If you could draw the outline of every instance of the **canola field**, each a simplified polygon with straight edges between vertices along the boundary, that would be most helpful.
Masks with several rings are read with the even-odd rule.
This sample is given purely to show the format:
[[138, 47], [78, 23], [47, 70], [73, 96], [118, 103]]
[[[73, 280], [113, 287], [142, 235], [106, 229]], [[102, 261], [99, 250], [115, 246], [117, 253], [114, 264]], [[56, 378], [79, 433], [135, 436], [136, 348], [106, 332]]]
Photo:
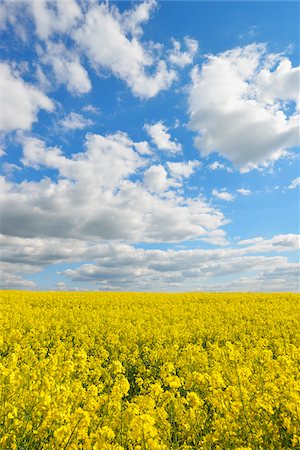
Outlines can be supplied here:
[[226, 449], [245, 450], [300, 449], [300, 365], [299, 296], [295, 294], [221, 294], [197, 293], [175, 294], [113, 293], [27, 293], [19, 291], [2, 291], [0, 305], [0, 449], [99, 449], [167, 450], [172, 449]]

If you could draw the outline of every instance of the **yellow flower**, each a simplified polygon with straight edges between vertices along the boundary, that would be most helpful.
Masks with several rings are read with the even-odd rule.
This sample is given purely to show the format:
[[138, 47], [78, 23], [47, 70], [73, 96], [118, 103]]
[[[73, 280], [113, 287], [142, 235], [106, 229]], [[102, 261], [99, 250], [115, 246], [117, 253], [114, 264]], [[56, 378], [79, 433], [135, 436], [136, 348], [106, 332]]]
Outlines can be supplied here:
[[199, 397], [195, 392], [189, 392], [186, 397], [188, 404], [193, 408], [194, 408], [204, 403], [202, 401]]

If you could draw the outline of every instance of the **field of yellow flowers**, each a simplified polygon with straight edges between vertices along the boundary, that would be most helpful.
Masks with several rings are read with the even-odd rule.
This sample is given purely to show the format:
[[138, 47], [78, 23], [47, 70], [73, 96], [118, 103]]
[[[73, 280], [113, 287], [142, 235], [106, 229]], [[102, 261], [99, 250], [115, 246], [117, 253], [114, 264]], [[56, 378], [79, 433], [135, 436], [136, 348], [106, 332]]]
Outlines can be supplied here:
[[204, 449], [266, 450], [300, 448], [300, 365], [299, 296], [295, 294], [220, 294], [198, 293], [176, 294], [114, 293], [35, 293], [12, 291], [2, 291], [0, 305], [0, 371], [1, 389], [0, 412], [0, 449], [44, 449], [133, 449], [137, 450]]

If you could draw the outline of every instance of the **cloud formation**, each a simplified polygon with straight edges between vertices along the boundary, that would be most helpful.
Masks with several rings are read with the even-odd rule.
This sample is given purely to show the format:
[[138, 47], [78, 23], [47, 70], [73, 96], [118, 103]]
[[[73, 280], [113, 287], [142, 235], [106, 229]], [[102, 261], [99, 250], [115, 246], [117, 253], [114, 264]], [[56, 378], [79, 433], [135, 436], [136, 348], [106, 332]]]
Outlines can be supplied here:
[[[201, 68], [195, 67], [192, 72], [192, 81], [189, 91], [190, 128], [198, 133], [195, 142], [202, 155], [207, 155], [215, 151], [232, 162], [240, 171], [245, 172], [263, 166], [267, 166], [286, 154], [287, 150], [299, 145], [299, 101], [298, 97], [299, 85], [299, 67], [293, 68], [288, 58], [280, 55], [268, 54], [266, 44], [252, 44], [245, 47], [240, 47], [215, 55], [208, 55]], [[294, 106], [295, 112], [290, 115], [287, 111], [287, 106]]]
[[223, 200], [227, 202], [230, 202], [234, 200], [234, 196], [230, 193], [228, 192], [224, 189], [220, 191], [216, 189], [213, 189], [212, 192], [212, 196], [213, 196], [219, 199]]
[[[173, 69], [169, 69], [165, 61], [156, 57], [150, 46], [146, 47], [140, 42], [139, 37], [142, 33], [141, 24], [149, 19], [151, 10], [156, 6], [154, 1], [146, 3], [127, 11], [122, 15], [115, 7], [111, 7], [105, 3], [91, 5], [82, 23], [72, 34], [73, 39], [81, 50], [87, 57], [92, 67], [98, 71], [109, 69], [114, 75], [127, 83], [134, 95], [144, 98], [149, 98], [157, 95], [160, 91], [168, 88], [176, 78], [176, 73]], [[148, 73], [148, 68], [156, 68], [153, 74]]]
[[[135, 150], [138, 143], [133, 142], [126, 133], [117, 132], [111, 135], [103, 136], [95, 134], [87, 134], [85, 144], [85, 150], [67, 157], [59, 147], [47, 147], [41, 139], [33, 138], [24, 138], [22, 142], [23, 148], [23, 156], [22, 161], [25, 167], [33, 168], [42, 172], [47, 169], [55, 170], [57, 174], [56, 180], [45, 177], [38, 181], [9, 182], [2, 177], [2, 191], [1, 210], [5, 211], [1, 223], [2, 232], [7, 235], [25, 237], [49, 237], [91, 239], [119, 239], [135, 242], [176, 242], [208, 236], [228, 222], [222, 213], [208, 204], [204, 198], [187, 198], [171, 188], [178, 186], [178, 180], [168, 176], [166, 169], [161, 165], [151, 165], [150, 160]], [[138, 175], [144, 182], [130, 180]]]
[[298, 178], [293, 179], [289, 186], [288, 185], [288, 189], [296, 189], [298, 185], [299, 187], [300, 183], [300, 177], [296, 177]]
[[49, 112], [54, 111], [54, 104], [46, 95], [33, 85], [24, 81], [12, 68], [8, 63], [2, 62], [4, 63], [0, 63], [0, 101], [1, 105], [0, 112], [0, 131], [8, 132], [16, 130], [30, 130], [32, 124], [36, 121], [39, 110], [45, 110]]
[[147, 189], [151, 192], [157, 192], [155, 193], [163, 192], [167, 190], [172, 186], [176, 187], [178, 185], [175, 180], [169, 178], [166, 170], [161, 164], [152, 166], [144, 172], [144, 184]]
[[72, 130], [81, 129], [85, 128], [94, 124], [93, 120], [84, 117], [82, 114], [76, 113], [72, 111], [60, 121], [60, 125], [67, 130]]
[[177, 153], [182, 151], [182, 147], [181, 144], [171, 139], [171, 136], [167, 127], [163, 122], [159, 121], [159, 122], [151, 124], [145, 124], [144, 128], [151, 139], [154, 145], [160, 150], [173, 154]]
[[169, 60], [171, 63], [180, 67], [184, 67], [192, 63], [195, 56], [198, 50], [198, 42], [190, 37], [186, 36], [184, 39], [184, 43], [186, 47], [186, 51], [181, 51], [181, 43], [173, 38], [172, 42], [173, 44], [173, 48], [169, 55]]
[[[81, 95], [90, 92], [92, 86], [88, 72], [83, 64], [83, 60], [88, 61], [89, 67], [93, 69], [97, 75], [111, 74], [126, 83], [134, 95], [141, 98], [150, 98], [156, 96], [160, 91], [168, 89], [178, 76], [176, 68], [181, 68], [192, 62], [193, 57], [197, 50], [197, 42], [188, 37], [183, 38], [187, 51], [180, 52], [180, 41], [173, 41], [174, 49], [170, 51], [164, 49], [162, 44], [142, 40], [143, 32], [143, 25], [150, 20], [157, 5], [154, 0], [146, 1], [135, 5], [122, 12], [114, 5], [104, 2], [79, 2], [75, 0], [68, 1], [67, 6], [63, 0], [41, 1], [30, 0], [25, 3], [13, 1], [1, 8], [2, 16], [0, 27], [5, 28], [6, 24], [10, 24], [24, 43], [29, 40], [29, 31], [24, 24], [24, 16], [28, 17], [32, 22], [39, 43], [36, 47], [38, 51], [39, 74], [44, 73], [44, 68], [48, 71], [50, 66], [56, 84], [64, 84], [70, 93], [74, 95]], [[68, 40], [68, 47], [64, 44]]]
[[70, 32], [82, 16], [82, 11], [76, 0], [68, 0], [67, 8], [64, 0], [54, 0], [50, 2], [44, 1], [30, 1], [25, 3], [34, 20], [36, 32], [40, 39], [45, 40], [49, 39], [54, 34], [66, 34]]
[[48, 41], [45, 47], [38, 47], [39, 59], [39, 63], [48, 68], [49, 65], [53, 72], [55, 82], [59, 85], [61, 84], [66, 85], [67, 89], [71, 94], [78, 95], [86, 94], [91, 91], [92, 87], [90, 79], [87, 71], [83, 66], [77, 53], [69, 50], [61, 43], [55, 43]]
[[[67, 269], [63, 274], [73, 282], [90, 282], [100, 289], [109, 289], [115, 285], [117, 289], [142, 290], [215, 290], [217, 279], [224, 280], [229, 276], [239, 274], [244, 274], [247, 281], [247, 290], [254, 290], [283, 290], [285, 286], [292, 290], [299, 290], [299, 263], [289, 263], [286, 257], [278, 256], [252, 256], [251, 252], [255, 252], [255, 245], [237, 249], [231, 248], [207, 250], [203, 249], [181, 250], [153, 250], [135, 249], [131, 246], [116, 246], [112, 245], [106, 250], [105, 257], [101, 257], [93, 264], [85, 264], [75, 269]], [[269, 251], [281, 252], [281, 248], [274, 245], [280, 239], [284, 240], [284, 236], [278, 239], [275, 235], [272, 243], [266, 243], [265, 248]], [[232, 290], [230, 282], [225, 282], [216, 289], [223, 290]], [[286, 245], [285, 251], [293, 251], [296, 247]], [[253, 285], [253, 280], [260, 281]], [[245, 289], [245, 281], [241, 285]], [[235, 290], [242, 288], [235, 286]]]
[[252, 194], [252, 191], [250, 189], [240, 188], [236, 190], [238, 191], [237, 192], [242, 195], [244, 196], [248, 196]]
[[209, 166], [210, 169], [214, 171], [217, 170], [224, 170], [230, 173], [234, 171], [230, 168], [231, 167], [226, 166], [218, 161], [213, 161]]
[[[299, 235], [278, 235], [268, 240], [259, 237], [240, 242], [234, 247], [207, 249], [200, 248], [186, 249], [168, 249], [164, 250], [136, 248], [132, 245], [118, 242], [109, 242], [90, 243], [82, 240], [53, 238], [49, 239], [0, 236], [0, 242], [3, 242], [3, 261], [7, 275], [12, 266], [23, 273], [33, 273], [50, 264], [72, 263], [84, 261], [93, 261], [88, 263], [80, 264], [75, 268], [66, 268], [61, 274], [67, 283], [79, 283], [81, 288], [133, 290], [214, 290], [235, 290], [239, 289], [256, 290], [281, 290], [286, 289], [297, 290], [299, 286], [299, 264], [288, 261], [286, 257], [277, 254], [297, 251], [299, 239]], [[240, 274], [239, 281], [228, 281], [229, 276]], [[20, 281], [20, 286], [25, 286], [24, 281]], [[261, 251], [266, 252], [264, 256], [259, 255]], [[33, 288], [29, 283], [27, 288]]]
[[[199, 42], [183, 34], [175, 39], [164, 28], [160, 43], [155, 41], [154, 27], [145, 25], [160, 11], [154, 0], [122, 6], [108, 2], [77, 0], [30, 1], [22, 2], [14, 0], [0, 4], [0, 27], [7, 38], [13, 31], [14, 39], [7, 39], [3, 45], [6, 60], [0, 63], [0, 152], [5, 176], [0, 177], [1, 281], [4, 288], [38, 289], [39, 274], [51, 266], [59, 264], [56, 287], [69, 290], [75, 283], [84, 289], [161, 290], [221, 289], [296, 290], [298, 286], [296, 255], [299, 245], [299, 235], [279, 233], [269, 239], [261, 236], [236, 242], [235, 233], [240, 234], [238, 219], [227, 228], [232, 213], [238, 218], [235, 208], [242, 204], [252, 207], [255, 199], [259, 210], [262, 196], [269, 189], [270, 197], [282, 183], [263, 191], [254, 189], [269, 172], [263, 170], [282, 157], [289, 157], [291, 149], [298, 143], [299, 99], [299, 71], [284, 54], [269, 54], [265, 44], [252, 44], [202, 58], [202, 65], [191, 70], [191, 83], [187, 86], [178, 83], [180, 73], [186, 76], [197, 55]], [[299, 177], [292, 180], [292, 171], [285, 175], [283, 192], [298, 187]], [[203, 159], [198, 161], [198, 151], [190, 144], [193, 137]], [[242, 174], [253, 169], [261, 169], [250, 177]], [[255, 192], [261, 192], [259, 197], [240, 199]], [[174, 86], [173, 90], [156, 99], [152, 98]], [[189, 123], [186, 128], [186, 104], [188, 104]], [[273, 179], [286, 169], [282, 164]], [[22, 45], [22, 52], [16, 50], [15, 42]], [[96, 117], [101, 111], [101, 124]]]
[[193, 160], [195, 161], [179, 162], [167, 162], [167, 166], [170, 173], [173, 177], [179, 180], [190, 177], [193, 174], [197, 167], [201, 165], [199, 161]]

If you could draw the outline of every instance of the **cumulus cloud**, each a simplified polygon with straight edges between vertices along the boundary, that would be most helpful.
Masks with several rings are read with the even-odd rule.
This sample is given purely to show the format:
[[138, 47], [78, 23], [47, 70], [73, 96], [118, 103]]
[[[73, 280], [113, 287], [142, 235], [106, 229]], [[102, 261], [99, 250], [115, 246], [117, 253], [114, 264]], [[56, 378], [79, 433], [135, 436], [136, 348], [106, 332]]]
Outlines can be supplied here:
[[[36, 283], [26, 278], [31, 273], [35, 272], [35, 269], [32, 269], [32, 265], [30, 263], [28, 266], [22, 263], [16, 264], [10, 261], [10, 254], [7, 260], [10, 262], [6, 262], [1, 256], [0, 269], [0, 289], [14, 289], [31, 290], [36, 288]], [[10, 249], [5, 251], [9, 254], [14, 252], [14, 248], [10, 246]], [[0, 234], [0, 244], [2, 240], [2, 238]], [[41, 265], [38, 270], [39, 270], [43, 267]]]
[[40, 56], [39, 60], [41, 64], [51, 67], [54, 75], [54, 78], [57, 84], [64, 84], [71, 94], [79, 95], [88, 93], [92, 88], [88, 73], [81, 63], [78, 55], [73, 51], [68, 50], [62, 43], [55, 43], [48, 41], [45, 48], [41, 46], [38, 51]]
[[[278, 100], [286, 101], [291, 100], [295, 102], [298, 110], [299, 110], [299, 76], [300, 74], [299, 67], [292, 67], [291, 61], [287, 58], [281, 58], [274, 71], [274, 65], [268, 66], [262, 69], [257, 75], [256, 85], [260, 99], [268, 105], [274, 105]], [[283, 104], [283, 110], [285, 105]]]
[[177, 65], [180, 67], [184, 67], [192, 63], [194, 57], [198, 50], [198, 42], [187, 36], [183, 39], [186, 47], [186, 51], [181, 51], [181, 43], [174, 39], [172, 40], [173, 44], [173, 48], [169, 55], [169, 61], [175, 65]]
[[144, 159], [134, 151], [133, 143], [125, 133], [116, 133], [112, 135], [103, 136], [94, 134], [87, 134], [85, 143], [86, 151], [74, 154], [70, 157], [66, 157], [60, 148], [56, 147], [45, 148], [45, 144], [42, 140], [35, 138], [25, 138], [23, 141], [23, 157], [22, 161], [25, 166], [31, 166], [35, 168], [45, 167], [56, 169], [62, 177], [76, 181], [80, 184], [87, 186], [91, 186], [92, 189], [111, 189], [119, 185], [122, 180], [135, 173], [137, 169], [145, 164]]
[[300, 272], [299, 271], [299, 264], [282, 260], [278, 266], [278, 262], [272, 267], [261, 268], [255, 276], [245, 276], [239, 277], [231, 281], [226, 281], [221, 284], [211, 284], [211, 290], [216, 291], [233, 291], [276, 292], [299, 292], [300, 288], [299, 279]]
[[0, 130], [7, 132], [15, 130], [29, 130], [34, 122], [36, 121], [39, 110], [53, 111], [54, 107], [53, 103], [46, 95], [31, 84], [26, 82], [16, 73], [12, 69], [8, 63], [0, 63], [0, 101], [1, 105], [0, 112]]
[[[139, 2], [124, 11], [120, 12], [116, 5], [112, 5], [108, 2], [81, 2], [74, 0], [68, 1], [67, 6], [64, 0], [42, 1], [29, 0], [25, 3], [13, 1], [2, 7], [2, 26], [11, 25], [24, 42], [29, 41], [30, 34], [27, 26], [21, 26], [24, 16], [29, 17], [32, 21], [39, 44], [39, 57], [41, 65], [51, 67], [55, 83], [64, 84], [72, 94], [79, 95], [88, 93], [91, 89], [91, 84], [87, 69], [82, 65], [82, 60], [88, 61], [90, 66], [99, 75], [110, 73], [125, 82], [135, 96], [146, 99], [156, 96], [160, 91], [168, 89], [177, 78], [176, 66], [180, 68], [191, 62], [197, 48], [197, 43], [192, 39], [187, 37], [184, 39], [186, 50], [181, 52], [179, 43], [174, 40], [174, 49], [170, 52], [160, 43], [142, 40], [143, 26], [151, 17], [157, 5], [154, 0]], [[39, 73], [40, 79], [44, 72], [40, 68]]]
[[252, 239], [243, 240], [238, 242], [238, 245], [247, 246], [248, 252], [268, 252], [277, 251], [281, 252], [292, 251], [297, 251], [299, 248], [299, 235], [293, 234], [281, 234], [277, 235], [270, 239], [265, 239], [261, 237], [257, 237]]
[[44, 0], [40, 1], [30, 1], [25, 4], [27, 7], [34, 20], [37, 35], [42, 39], [46, 40], [54, 34], [63, 33], [69, 33], [81, 17], [82, 13], [79, 6], [75, 0], [68, 0], [67, 7], [65, 0], [51, 0], [51, 2]]
[[202, 241], [209, 243], [215, 246], [228, 246], [229, 243], [227, 239], [226, 232], [222, 229], [220, 228], [207, 232], [207, 236], [202, 237]]
[[13, 273], [10, 271], [6, 271], [2, 269], [0, 269], [0, 281], [1, 289], [16, 289], [29, 290], [33, 290], [37, 287], [36, 283], [23, 277]]
[[[280, 235], [268, 240], [257, 238], [246, 241], [241, 241], [239, 247], [222, 249], [206, 249], [196, 248], [189, 250], [181, 249], [155, 250], [136, 248], [131, 245], [117, 242], [92, 244], [81, 240], [69, 240], [32, 238], [0, 237], [4, 245], [3, 258], [7, 274], [14, 267], [23, 272], [32, 273], [50, 264], [64, 263], [93, 259], [92, 263], [81, 264], [77, 269], [65, 269], [62, 274], [73, 282], [82, 282], [89, 286], [94, 286], [99, 289], [111, 289], [148, 290], [162, 289], [167, 290], [195, 289], [246, 290], [283, 290], [288, 287], [289, 290], [297, 290], [298, 284], [299, 267], [298, 263], [290, 263], [285, 256], [252, 256], [251, 253], [266, 252], [292, 252], [296, 250], [295, 242], [300, 236], [292, 235]], [[219, 286], [215, 280], [226, 280], [226, 276], [237, 276], [233, 281], [228, 282], [224, 281]], [[16, 280], [13, 274], [10, 281], [22, 285], [20, 277]], [[289, 245], [275, 245], [280, 242], [289, 242]], [[248, 276], [241, 277], [243, 273]], [[34, 287], [30, 283], [28, 287]]]
[[69, 290], [68, 287], [65, 282], [59, 281], [61, 282], [57, 282], [55, 286], [57, 290], [62, 291], [67, 291]]
[[300, 177], [296, 177], [298, 178], [293, 179], [289, 186], [288, 185], [288, 189], [296, 189], [298, 185], [299, 187], [300, 183]]
[[[111, 244], [106, 249], [105, 254], [93, 263], [85, 264], [76, 269], [67, 269], [62, 274], [75, 282], [81, 282], [92, 283], [100, 289], [110, 289], [112, 285], [119, 289], [136, 290], [140, 289], [161, 290], [185, 290], [200, 289], [209, 290], [216, 286], [216, 281], [245, 274], [264, 279], [269, 279], [268, 289], [270, 289], [270, 278], [275, 278], [275, 273], [282, 274], [280, 281], [277, 285], [278, 289], [284, 289], [284, 282], [288, 284], [291, 290], [297, 290], [298, 284], [295, 276], [300, 266], [296, 263], [289, 263], [286, 257], [278, 256], [253, 256], [248, 254], [246, 249], [241, 250], [232, 248], [207, 250], [208, 249], [176, 250], [154, 250], [136, 249], [129, 245]], [[219, 286], [219, 290], [231, 290], [226, 282]], [[244, 289], [243, 282], [239, 287], [235, 285], [235, 290]], [[252, 285], [251, 290], [255, 289], [257, 285]]]
[[[149, 98], [155, 96], [162, 90], [167, 89], [176, 78], [176, 72], [168, 67], [164, 60], [156, 58], [150, 47], [146, 49], [139, 40], [137, 35], [141, 34], [140, 24], [149, 18], [149, 14], [153, 4], [153, 1], [139, 8], [135, 7], [133, 11], [127, 12], [123, 15], [114, 7], [110, 8], [109, 4], [92, 4], [85, 16], [84, 22], [71, 35], [80, 49], [88, 58], [92, 66], [97, 70], [108, 69], [117, 77], [125, 81], [131, 89], [134, 95], [144, 98]], [[151, 74], [147, 72], [148, 67], [152, 69]], [[156, 69], [153, 74], [153, 67]]]
[[92, 114], [99, 115], [101, 112], [100, 108], [95, 106], [91, 104], [88, 104], [86, 105], [81, 109], [85, 112]]
[[218, 161], [213, 161], [209, 166], [210, 169], [214, 171], [217, 170], [224, 170], [230, 173], [232, 172], [232, 169], [230, 167], [226, 166]]
[[123, 182], [115, 192], [101, 188], [101, 181], [92, 188], [92, 184], [89, 179], [87, 184], [79, 182], [75, 183], [65, 180], [60, 180], [56, 183], [46, 179], [38, 183], [30, 182], [23, 182], [18, 187], [7, 184], [2, 192], [1, 210], [6, 212], [1, 219], [1, 230], [4, 234], [25, 237], [50, 237], [92, 239], [121, 239], [133, 242], [178, 242], [207, 236], [209, 232], [227, 223], [221, 212], [207, 205], [205, 201], [199, 199], [193, 200], [188, 200], [184, 198], [171, 198], [154, 195], [146, 189], [134, 183]]
[[286, 107], [293, 105], [297, 110], [299, 83], [299, 67], [293, 68], [288, 58], [277, 55], [269, 55], [265, 44], [252, 44], [242, 48], [235, 48], [216, 55], [209, 55], [201, 68], [195, 67], [192, 73], [192, 81], [189, 91], [190, 128], [198, 133], [194, 142], [204, 156], [216, 151], [224, 157], [232, 161], [235, 166], [244, 172], [267, 165], [286, 155], [288, 149], [298, 145], [299, 141], [298, 125], [299, 121], [298, 110], [290, 114]]
[[141, 26], [144, 23], [148, 22], [154, 9], [156, 8], [157, 4], [155, 0], [148, 0], [148, 1], [136, 3], [132, 9], [124, 12], [122, 19], [122, 27], [125, 32], [129, 32], [133, 36], [137, 37], [143, 34]]
[[12, 25], [17, 36], [21, 38], [23, 42], [27, 42], [29, 33], [28, 24], [23, 18], [29, 16], [33, 22], [33, 26], [30, 30], [34, 28], [36, 34], [40, 40], [47, 40], [54, 35], [69, 34], [72, 29], [82, 17], [82, 11], [76, 0], [68, 0], [67, 7], [65, 0], [41, 0], [37, 1], [33, 0], [26, 0], [26, 2], [15, 0], [4, 2], [0, 5], [0, 27], [5, 28], [8, 24]]
[[148, 155], [148, 156], [153, 154], [153, 153], [148, 142], [146, 141], [140, 141], [142, 142], [134, 143], [134, 146], [138, 153], [142, 155]]
[[[22, 8], [22, 12], [18, 7], [18, 0], [13, 0], [6, 2], [0, 2], [0, 29], [7, 30], [8, 26], [13, 26], [15, 36], [17, 36], [21, 39], [23, 43], [27, 41], [27, 31], [26, 27], [24, 23], [22, 23], [22, 18], [24, 18], [24, 8]], [[24, 1], [25, 10], [26, 12], [26, 5]]]
[[152, 124], [145, 124], [144, 128], [150, 137], [152, 141], [159, 150], [165, 151], [169, 153], [177, 153], [182, 151], [182, 147], [181, 144], [171, 139], [171, 136], [167, 127], [162, 121]]
[[168, 177], [167, 171], [165, 169], [162, 165], [156, 165], [152, 166], [144, 172], [144, 184], [147, 189], [152, 192], [162, 192], [166, 191], [169, 187], [178, 185], [175, 181]]
[[117, 133], [105, 136], [90, 134], [86, 135], [85, 150], [67, 157], [60, 147], [47, 147], [42, 140], [35, 138], [23, 138], [23, 165], [34, 168], [42, 174], [44, 169], [54, 169], [57, 175], [51, 180], [45, 177], [38, 181], [15, 183], [2, 179], [2, 197], [1, 210], [5, 211], [1, 223], [3, 233], [22, 237], [58, 237], [88, 239], [122, 239], [133, 242], [178, 242], [183, 240], [208, 237], [212, 231], [219, 229], [228, 222], [222, 213], [208, 204], [204, 198], [187, 198], [175, 190], [180, 183], [168, 175], [164, 167], [160, 165], [149, 167], [150, 160], [141, 155], [136, 149], [137, 143], [133, 142], [126, 133]]
[[179, 180], [190, 177], [194, 172], [196, 168], [200, 166], [200, 162], [195, 160], [194, 161], [180, 162], [167, 162], [167, 166], [170, 173], [173, 177]]
[[73, 112], [72, 112], [66, 116], [60, 121], [60, 125], [64, 128], [68, 130], [72, 130], [81, 129], [85, 128], [94, 124], [94, 122], [90, 119], [86, 118], [80, 114]]
[[248, 196], [252, 194], [252, 191], [248, 189], [240, 188], [236, 190], [238, 191], [237, 192], [242, 195], [244, 196]]
[[[286, 256], [274, 256], [273, 253], [297, 252], [296, 245], [299, 235], [274, 235], [271, 239], [255, 238], [240, 242], [234, 247], [206, 249], [201, 248], [185, 249], [168, 249], [162, 250], [137, 248], [132, 245], [120, 242], [91, 242], [80, 239], [44, 238], [24, 238], [0, 235], [0, 243], [2, 247], [2, 259], [6, 273], [20, 272], [24, 274], [32, 274], [52, 264], [71, 263], [92, 261], [88, 263], [83, 263], [77, 268], [67, 268], [61, 273], [73, 283], [82, 283], [81, 288], [144, 290], [190, 290], [194, 289], [241, 290], [298, 290], [299, 265], [288, 261]], [[63, 287], [62, 280], [57, 287]], [[11, 284], [16, 276], [12, 275]], [[262, 250], [267, 255], [261, 256]], [[9, 278], [5, 286], [9, 286]], [[228, 282], [228, 277], [234, 278]]]
[[233, 201], [234, 200], [234, 196], [230, 193], [228, 192], [224, 189], [220, 191], [216, 189], [213, 189], [212, 191], [212, 195], [217, 198], [223, 200], [227, 202]]

